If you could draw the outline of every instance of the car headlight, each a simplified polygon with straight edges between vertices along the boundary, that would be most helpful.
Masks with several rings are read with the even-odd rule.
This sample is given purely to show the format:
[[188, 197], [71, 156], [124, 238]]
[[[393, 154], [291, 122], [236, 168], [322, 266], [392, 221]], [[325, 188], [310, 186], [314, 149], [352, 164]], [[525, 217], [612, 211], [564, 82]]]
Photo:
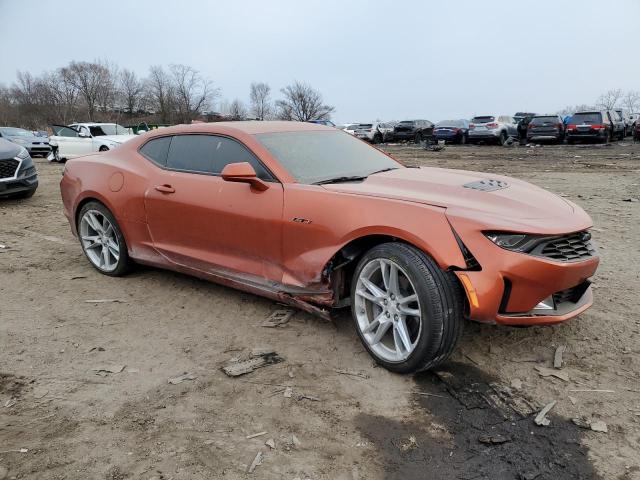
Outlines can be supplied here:
[[17, 156], [15, 157], [24, 160], [30, 158], [30, 157], [29, 153], [27, 149], [23, 147], [21, 147], [21, 149]]
[[483, 232], [486, 237], [487, 238], [499, 247], [512, 251], [525, 253], [531, 251], [534, 247], [547, 238], [547, 236], [499, 232]]

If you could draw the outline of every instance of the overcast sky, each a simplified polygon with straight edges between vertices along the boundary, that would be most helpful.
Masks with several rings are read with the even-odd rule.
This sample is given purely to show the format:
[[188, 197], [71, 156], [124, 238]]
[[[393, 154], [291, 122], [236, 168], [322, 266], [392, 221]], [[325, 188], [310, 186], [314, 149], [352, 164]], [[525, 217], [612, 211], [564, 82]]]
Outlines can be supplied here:
[[323, 93], [326, 102], [337, 107], [333, 119], [340, 122], [386, 119], [426, 118], [433, 121], [488, 113], [511, 114], [518, 110], [550, 112], [570, 104], [591, 103], [605, 90], [615, 88], [640, 90], [640, 0], [486, 0], [428, 1], [304, 0], [218, 0], [214, 1], [120, 0], [57, 2], [31, 0], [0, 0], [0, 83], [11, 84], [18, 69], [36, 73], [61, 67], [71, 61], [106, 59], [145, 76], [150, 65], [181, 63], [197, 68], [220, 88], [222, 98], [247, 100], [251, 81], [269, 82], [277, 96], [278, 90], [294, 80], [305, 81]]

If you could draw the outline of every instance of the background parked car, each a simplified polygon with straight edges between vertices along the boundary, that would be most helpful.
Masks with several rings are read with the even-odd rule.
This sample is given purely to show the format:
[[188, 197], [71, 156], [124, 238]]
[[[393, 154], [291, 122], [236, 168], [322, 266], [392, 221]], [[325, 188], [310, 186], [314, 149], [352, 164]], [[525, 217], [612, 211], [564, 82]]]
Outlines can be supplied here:
[[446, 142], [461, 144], [465, 144], [467, 141], [469, 126], [469, 121], [462, 119], [458, 120], [444, 120], [436, 123], [434, 130], [434, 136], [435, 140], [443, 140]]
[[504, 144], [509, 136], [516, 137], [518, 133], [516, 124], [514, 118], [508, 115], [487, 115], [483, 116], [477, 116], [472, 119], [469, 125], [468, 143], [478, 143], [479, 141], [496, 142], [500, 144]]
[[626, 125], [624, 120], [621, 114], [616, 110], [609, 110], [608, 113], [611, 119], [613, 127], [613, 133], [611, 139], [616, 138], [619, 140], [623, 140], [626, 135]]
[[68, 126], [60, 125], [52, 125], [51, 127], [54, 133], [50, 138], [50, 144], [53, 150], [49, 160], [59, 161], [99, 151], [106, 151], [114, 148], [126, 141], [136, 137], [136, 135], [126, 134], [129, 130], [119, 125], [106, 123], [102, 124], [98, 123], [81, 123]]
[[558, 115], [536, 115], [530, 119], [527, 127], [526, 138], [528, 142], [537, 141], [552, 141], [557, 143], [561, 143], [564, 141], [565, 133], [565, 126], [562, 118]]
[[358, 123], [349, 123], [341, 125], [338, 128], [352, 135], [354, 135], [356, 130], [360, 124]]
[[636, 121], [634, 125], [633, 132], [633, 139], [636, 141], [640, 141], [640, 121]]
[[612, 139], [614, 128], [613, 123], [607, 111], [585, 111], [575, 113], [569, 120], [566, 130], [566, 135], [567, 143], [572, 144], [578, 141], [597, 141], [605, 143]]
[[629, 112], [629, 110], [625, 108], [614, 109], [622, 118], [625, 126], [625, 136], [632, 135], [633, 131], [633, 127], [635, 120], [635, 118], [633, 114]]
[[516, 112], [513, 116], [513, 118], [516, 124], [518, 124], [523, 120], [528, 117], [529, 119], [533, 117], [538, 115], [537, 113], [529, 112]]
[[38, 186], [38, 180], [36, 168], [26, 148], [15, 143], [0, 138], [0, 197], [12, 197], [27, 198], [32, 196], [35, 192]]
[[406, 121], [401, 121], [394, 127], [393, 136], [394, 141], [401, 141], [405, 140], [412, 141], [419, 143], [433, 136], [434, 123], [427, 120], [408, 120]]
[[46, 157], [51, 151], [48, 138], [37, 136], [32, 132], [24, 129], [12, 127], [0, 127], [0, 137], [26, 148], [30, 155], [41, 155]]
[[357, 137], [375, 144], [381, 143], [389, 140], [393, 134], [393, 127], [385, 123], [375, 122], [371, 124], [359, 124], [355, 131], [355, 136]]

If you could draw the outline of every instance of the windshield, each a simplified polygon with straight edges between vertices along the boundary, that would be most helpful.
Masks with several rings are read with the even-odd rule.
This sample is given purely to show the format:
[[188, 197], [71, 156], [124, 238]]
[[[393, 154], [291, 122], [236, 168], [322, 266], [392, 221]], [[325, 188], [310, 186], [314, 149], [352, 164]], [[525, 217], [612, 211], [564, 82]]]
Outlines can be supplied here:
[[102, 125], [98, 125], [90, 126], [89, 128], [92, 136], [97, 137], [97, 136], [114, 135], [124, 135], [128, 134], [128, 129], [120, 125], [116, 124], [104, 124]]
[[363, 176], [385, 169], [402, 168], [398, 163], [385, 154], [361, 141], [341, 131], [314, 131], [312, 132], [292, 132], [259, 134], [255, 136], [260, 142], [299, 183], [310, 184], [340, 177]]
[[493, 122], [495, 118], [496, 117], [490, 116], [477, 116], [479, 117], [475, 117], [472, 119], [472, 123], [486, 123]]
[[571, 118], [570, 122], [574, 124], [598, 124], [602, 123], [601, 114], [597, 113], [577, 113]]
[[10, 127], [2, 127], [1, 129], [0, 127], [0, 131], [3, 135], [12, 136], [19, 136], [30, 137], [34, 135], [30, 132], [26, 130], [18, 128]]
[[534, 117], [530, 122], [534, 125], [542, 125], [548, 123], [560, 123], [560, 120], [555, 116], [542, 116], [540, 117]]

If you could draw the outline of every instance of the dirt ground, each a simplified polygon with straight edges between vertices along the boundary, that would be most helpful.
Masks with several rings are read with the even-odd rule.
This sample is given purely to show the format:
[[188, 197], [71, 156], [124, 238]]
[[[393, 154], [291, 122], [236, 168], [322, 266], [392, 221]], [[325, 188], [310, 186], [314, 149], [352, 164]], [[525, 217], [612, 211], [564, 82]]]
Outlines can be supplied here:
[[[26, 479], [337, 479], [640, 479], [640, 247], [640, 202], [627, 200], [640, 198], [640, 145], [629, 142], [613, 146], [512, 147], [452, 146], [441, 152], [427, 152], [412, 146], [387, 146], [404, 163], [469, 169], [511, 175], [535, 183], [582, 205], [593, 217], [602, 263], [595, 279], [595, 306], [579, 318], [558, 326], [519, 329], [469, 323], [452, 361], [437, 372], [403, 377], [376, 367], [360, 344], [347, 315], [332, 324], [298, 311], [285, 328], [263, 328], [260, 323], [280, 306], [271, 301], [167, 271], [141, 267], [123, 279], [99, 275], [85, 259], [62, 214], [58, 184], [63, 166], [38, 160], [41, 186], [32, 200], [0, 202], [0, 320], [0, 478]], [[271, 346], [286, 360], [241, 377], [229, 378], [219, 369], [224, 362], [262, 346]], [[540, 376], [535, 367], [551, 367], [557, 346], [566, 346], [561, 378]], [[555, 400], [548, 427], [534, 425], [533, 417], [544, 405]], [[606, 422], [607, 434], [576, 426], [572, 418], [588, 428], [588, 422]], [[193, 379], [172, 385], [167, 380], [187, 372]], [[246, 473], [258, 452], [263, 452], [263, 463]], [[118, 374], [92, 370], [123, 368]], [[107, 303], [87, 303], [97, 299], [119, 300]], [[275, 448], [264, 445], [271, 438]]]

